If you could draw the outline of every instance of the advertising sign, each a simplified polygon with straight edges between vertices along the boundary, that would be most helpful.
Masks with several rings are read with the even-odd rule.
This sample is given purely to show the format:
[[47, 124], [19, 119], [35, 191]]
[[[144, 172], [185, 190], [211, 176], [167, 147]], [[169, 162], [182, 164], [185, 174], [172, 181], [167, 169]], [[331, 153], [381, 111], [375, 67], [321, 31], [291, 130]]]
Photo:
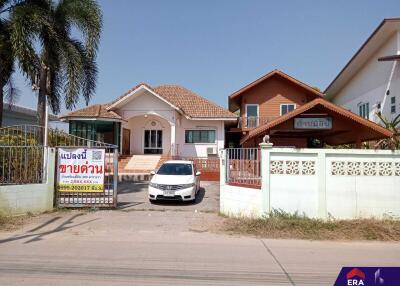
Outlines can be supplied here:
[[335, 282], [334, 286], [376, 286], [380, 285], [385, 286], [392, 286], [399, 285], [400, 267], [343, 267], [340, 272]]
[[323, 117], [321, 118], [294, 118], [294, 128], [297, 129], [332, 129], [332, 118], [330, 117]]
[[104, 192], [105, 155], [105, 149], [71, 148], [59, 148], [58, 153], [58, 187], [58, 191], [61, 192]]

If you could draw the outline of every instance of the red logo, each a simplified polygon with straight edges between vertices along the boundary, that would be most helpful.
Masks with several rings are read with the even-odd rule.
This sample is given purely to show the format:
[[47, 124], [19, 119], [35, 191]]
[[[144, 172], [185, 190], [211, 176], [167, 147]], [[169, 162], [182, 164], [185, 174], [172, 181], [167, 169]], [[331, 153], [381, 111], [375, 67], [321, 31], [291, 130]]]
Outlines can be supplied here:
[[347, 273], [346, 277], [347, 279], [351, 279], [355, 277], [356, 277], [360, 278], [364, 280], [365, 278], [365, 273], [358, 269], [359, 268], [354, 268], [349, 272]]
[[364, 285], [365, 275], [365, 273], [359, 269], [358, 268], [354, 268], [346, 274], [347, 281], [347, 285], [350, 286], [355, 286]]

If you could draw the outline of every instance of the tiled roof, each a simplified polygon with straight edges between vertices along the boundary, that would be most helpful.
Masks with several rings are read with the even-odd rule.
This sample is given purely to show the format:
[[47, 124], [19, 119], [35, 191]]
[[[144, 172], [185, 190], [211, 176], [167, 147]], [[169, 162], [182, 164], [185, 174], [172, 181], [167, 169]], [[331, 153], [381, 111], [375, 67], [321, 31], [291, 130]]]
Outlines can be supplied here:
[[123, 120], [121, 116], [119, 116], [116, 112], [112, 111], [107, 111], [108, 104], [96, 104], [65, 114], [61, 116], [60, 115], [60, 119], [76, 118], [97, 118], [110, 119]]
[[310, 94], [314, 95], [318, 97], [323, 97], [324, 95], [323, 93], [310, 86], [299, 80], [279, 70], [276, 69], [264, 75], [256, 80], [252, 82], [235, 92], [229, 96], [229, 100], [231, 100], [236, 97], [240, 95], [244, 92], [263, 81], [268, 79], [275, 75], [277, 75], [288, 80], [289, 81], [305, 89], [310, 92]]
[[177, 107], [186, 115], [193, 118], [236, 118], [237, 116], [229, 111], [183, 87], [178, 85], [161, 85], [154, 88], [153, 90], [167, 101], [173, 105]]
[[393, 135], [391, 131], [371, 121], [357, 115], [322, 98], [316, 98], [310, 102], [272, 121], [258, 127], [250, 131], [245, 137], [241, 139], [240, 143], [242, 144], [251, 139], [259, 136], [265, 133], [270, 129], [294, 117], [299, 115], [304, 112], [309, 110], [318, 105], [320, 105], [342, 116], [352, 120], [366, 127], [371, 129], [375, 132], [379, 134], [381, 138], [389, 137]]
[[112, 105], [124, 99], [137, 89], [143, 86], [155, 93], [176, 108], [185, 115], [191, 118], [200, 118], [208, 119], [217, 118], [236, 119], [238, 116], [212, 102], [181, 86], [177, 85], [161, 85], [154, 88], [147, 84], [142, 83], [129, 90], [119, 97], [108, 104], [99, 104], [91, 106], [60, 116], [60, 118], [85, 117], [105, 118], [123, 120], [116, 112], [112, 110]]

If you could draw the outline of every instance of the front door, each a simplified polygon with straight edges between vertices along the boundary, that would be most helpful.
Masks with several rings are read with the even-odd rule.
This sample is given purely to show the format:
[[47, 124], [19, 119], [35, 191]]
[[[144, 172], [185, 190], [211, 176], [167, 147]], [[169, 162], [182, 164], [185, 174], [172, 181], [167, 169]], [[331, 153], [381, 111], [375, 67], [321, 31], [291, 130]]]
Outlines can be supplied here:
[[123, 147], [122, 154], [125, 155], [129, 155], [130, 153], [130, 130], [125, 128], [123, 128]]
[[162, 130], [144, 130], [144, 154], [162, 154]]

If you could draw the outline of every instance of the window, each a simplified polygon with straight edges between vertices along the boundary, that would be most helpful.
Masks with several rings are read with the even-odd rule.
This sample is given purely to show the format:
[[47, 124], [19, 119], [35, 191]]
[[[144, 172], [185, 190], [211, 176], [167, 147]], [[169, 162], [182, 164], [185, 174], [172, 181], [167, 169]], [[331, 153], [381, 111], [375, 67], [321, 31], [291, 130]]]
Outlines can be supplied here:
[[280, 115], [283, 115], [294, 110], [295, 108], [295, 104], [281, 104], [280, 107]]
[[185, 143], [215, 143], [215, 130], [186, 130], [185, 133]]
[[391, 108], [390, 106], [391, 110], [391, 113], [396, 113], [396, 97], [392, 96], [394, 97], [391, 97], [391, 102], [390, 100], [391, 106], [390, 104]]
[[359, 106], [359, 115], [364, 118], [369, 119], [369, 103], [360, 103]]
[[191, 164], [173, 163], [166, 163], [162, 165], [157, 172], [158, 175], [192, 175], [192, 166]]
[[246, 109], [247, 123], [247, 127], [251, 128], [259, 126], [258, 125], [259, 107], [259, 105], [255, 104], [246, 104]]

